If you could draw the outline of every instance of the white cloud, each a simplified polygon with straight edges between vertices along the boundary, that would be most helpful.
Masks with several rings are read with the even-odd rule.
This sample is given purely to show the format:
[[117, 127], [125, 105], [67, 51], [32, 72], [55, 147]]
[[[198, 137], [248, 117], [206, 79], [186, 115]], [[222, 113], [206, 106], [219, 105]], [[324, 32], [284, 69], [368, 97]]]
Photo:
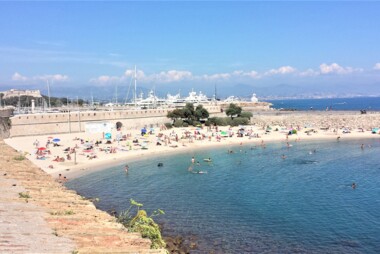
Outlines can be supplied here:
[[61, 82], [67, 81], [70, 78], [66, 75], [59, 74], [55, 74], [53, 75], [45, 75], [33, 77], [33, 79], [38, 80], [47, 80]]
[[91, 79], [90, 82], [99, 84], [103, 84], [119, 82], [121, 81], [121, 78], [116, 76], [113, 76], [104, 75], [100, 76], [96, 78]]
[[[137, 79], [139, 83], [149, 83], [153, 82], [160, 83], [168, 83], [186, 81], [219, 81], [240, 80], [247, 81], [255, 79], [259, 79], [276, 75], [281, 75], [294, 74], [299, 77], [314, 77], [325, 74], [334, 74], [332, 73], [343, 74], [362, 71], [364, 69], [348, 67], [343, 67], [335, 63], [329, 64], [324, 63], [319, 66], [319, 70], [317, 70], [310, 68], [304, 71], [299, 71], [294, 67], [288, 65], [286, 66], [282, 66], [276, 69], [271, 69], [265, 72], [258, 72], [254, 70], [249, 71], [237, 70], [230, 72], [207, 74], [194, 75], [191, 71], [185, 70], [176, 70], [162, 71], [157, 73], [147, 74], [142, 70], [137, 70], [136, 73]], [[119, 76], [112, 76], [104, 75], [90, 80], [90, 82], [101, 84], [127, 82], [135, 76], [135, 69], [127, 69]], [[374, 69], [380, 68], [380, 63], [375, 65]], [[21, 74], [20, 77], [14, 77], [22, 80]]]
[[[147, 79], [147, 77], [143, 71], [141, 70], [136, 70], [136, 76], [137, 80], [138, 80], [142, 81]], [[135, 71], [131, 69], [127, 69], [124, 73], [124, 76], [127, 77], [134, 77], [135, 75]]]
[[320, 73], [323, 74], [347, 74], [355, 72], [360, 72], [364, 70], [360, 68], [344, 67], [340, 66], [339, 64], [335, 63], [330, 64], [330, 65], [324, 63], [320, 65]]
[[254, 71], [254, 70], [247, 72], [245, 72], [241, 70], [236, 70], [230, 73], [224, 73], [210, 74], [212, 75], [205, 74], [197, 78], [200, 79], [206, 80], [208, 81], [223, 80], [227, 80], [231, 78], [248, 77], [248, 78], [257, 79], [261, 77], [258, 72]]
[[[188, 71], [181, 71], [175, 70], [163, 71], [159, 73], [155, 74], [147, 75], [141, 70], [136, 70], [136, 77], [139, 82], [145, 83], [149, 82], [168, 83], [186, 80], [190, 80], [194, 79], [192, 73]], [[135, 76], [135, 69], [127, 69], [122, 76], [109, 76], [105, 75], [94, 78], [89, 81], [91, 82], [101, 84], [120, 82], [127, 80], [129, 80]]]
[[277, 69], [272, 69], [266, 72], [265, 71], [265, 75], [271, 75], [284, 74], [288, 74], [293, 73], [297, 70], [293, 67], [289, 66], [283, 66]]
[[220, 73], [218, 74], [210, 74], [212, 75], [205, 74], [201, 76], [200, 75], [200, 79], [202, 79], [208, 81], [222, 80], [226, 80], [230, 78], [231, 76], [231, 74], [229, 73]]
[[70, 78], [66, 75], [58, 74], [48, 75], [48, 74], [30, 77], [27, 77], [22, 75], [17, 72], [15, 72], [12, 77], [12, 80], [15, 81], [29, 82], [38, 81], [46, 81], [46, 80], [59, 82], [63, 82], [68, 80]]
[[158, 82], [166, 83], [180, 81], [185, 80], [189, 80], [193, 79], [193, 76], [191, 72], [189, 71], [185, 71], [169, 70], [171, 71], [163, 72], [158, 73], [160, 74], [154, 75], [153, 74], [154, 79]]
[[251, 70], [253, 71], [247, 72], [243, 72], [242, 75], [248, 77], [257, 79], [261, 77], [257, 71]]
[[304, 77], [311, 77], [320, 75], [320, 72], [314, 70], [310, 68], [305, 71], [299, 73], [299, 76]]
[[[167, 83], [185, 80], [189, 80], [193, 79], [193, 74], [189, 71], [181, 71], [175, 70], [163, 71], [159, 73], [155, 74], [147, 75], [141, 70], [137, 70], [136, 73], [136, 79], [142, 82], [152, 82]], [[126, 70], [124, 74], [127, 77], [134, 77], [136, 71], [132, 70]]]
[[15, 81], [27, 81], [28, 78], [24, 76], [23, 76], [17, 72], [15, 72], [12, 77], [12, 80]]
[[[217, 73], [213, 74], [193, 75], [193, 73], [189, 71], [184, 70], [180, 71], [178, 70], [174, 70], [164, 71], [147, 75], [141, 70], [136, 70], [136, 75], [138, 82], [145, 83], [153, 82], [162, 83], [170, 83], [174, 82], [194, 80], [199, 81], [222, 81], [228, 80], [232, 78], [244, 78], [257, 79], [261, 78], [260, 74], [256, 71], [252, 70], [252, 71], [245, 72], [241, 70], [237, 70], [230, 73]], [[123, 81], [129, 80], [135, 76], [135, 69], [128, 69], [120, 76], [113, 76], [103, 75], [96, 78], [90, 79], [90, 82], [104, 85], [108, 83], [125, 82]]]
[[375, 70], [380, 70], [380, 63], [376, 63], [373, 68]]

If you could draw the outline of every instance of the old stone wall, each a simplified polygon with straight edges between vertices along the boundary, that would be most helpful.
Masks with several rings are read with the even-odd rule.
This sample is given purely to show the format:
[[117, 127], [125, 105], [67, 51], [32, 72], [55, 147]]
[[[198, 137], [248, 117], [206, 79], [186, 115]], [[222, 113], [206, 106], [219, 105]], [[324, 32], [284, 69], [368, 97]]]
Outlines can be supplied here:
[[13, 115], [13, 113], [14, 109], [12, 108], [0, 108], [0, 117], [9, 117]]
[[[157, 127], [163, 124], [172, 121], [166, 117], [167, 113], [173, 109], [148, 109], [146, 110], [131, 110], [109, 111], [94, 111], [78, 112], [56, 113], [33, 114], [23, 115], [18, 115], [11, 118], [11, 122], [12, 126], [10, 130], [10, 137], [34, 135], [53, 134], [65, 133], [84, 132], [86, 123], [95, 122], [110, 122], [116, 124], [116, 122], [121, 122], [126, 129], [138, 129], [144, 126], [153, 127]], [[211, 114], [220, 113], [220, 106], [204, 106]]]
[[366, 114], [360, 114], [360, 112], [346, 111], [348, 112], [340, 111], [332, 111], [294, 112], [285, 112], [275, 111], [277, 112], [255, 114], [251, 120], [251, 123], [261, 126], [281, 126], [294, 127], [301, 126], [299, 127], [321, 128], [319, 127], [338, 129], [346, 127], [352, 129], [358, 128], [369, 129], [380, 126], [380, 112], [370, 112]]
[[8, 117], [0, 117], [0, 140], [6, 138], [8, 138], [10, 135], [10, 121]]

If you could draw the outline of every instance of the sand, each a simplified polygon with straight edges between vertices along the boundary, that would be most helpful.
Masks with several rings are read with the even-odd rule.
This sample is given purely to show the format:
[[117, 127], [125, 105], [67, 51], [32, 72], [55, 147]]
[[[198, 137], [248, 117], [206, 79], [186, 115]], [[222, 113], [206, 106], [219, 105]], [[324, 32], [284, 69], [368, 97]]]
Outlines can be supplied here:
[[[200, 128], [191, 127], [183, 128], [174, 128], [166, 130], [155, 129], [153, 133], [142, 136], [140, 130], [116, 130], [112, 133], [111, 144], [105, 144], [107, 140], [103, 138], [103, 133], [92, 134], [84, 133], [62, 134], [55, 136], [48, 135], [42, 136], [19, 137], [7, 139], [4, 141], [14, 148], [43, 170], [55, 177], [60, 174], [70, 179], [115, 165], [121, 164], [125, 165], [131, 160], [148, 158], [152, 155], [194, 151], [194, 149], [210, 147], [228, 147], [232, 145], [247, 144], [258, 145], [264, 142], [297, 142], [309, 140], [331, 140], [335, 142], [338, 140], [355, 139], [380, 138], [380, 135], [354, 128], [350, 133], [344, 133], [340, 130], [334, 131], [333, 129], [325, 130], [315, 128], [310, 132], [306, 134], [307, 128], [299, 128], [296, 134], [287, 136], [289, 129], [284, 126], [273, 127], [269, 132], [258, 126], [245, 126], [245, 133], [250, 132], [250, 136], [237, 137], [239, 127], [218, 127], [218, 131], [214, 128], [210, 129], [206, 127]], [[44, 146], [44, 159], [37, 159], [36, 150]], [[69, 152], [63, 150], [76, 147], [76, 152], [70, 154], [71, 160], [66, 159]], [[47, 146], [48, 139], [51, 141], [56, 138], [60, 139], [59, 146], [54, 146], [52, 142]], [[230, 136], [218, 138], [220, 131], [234, 134]], [[125, 141], [115, 141], [118, 135], [127, 137]], [[64, 162], [53, 161], [57, 156], [65, 158]], [[85, 151], [92, 143], [93, 149]], [[96, 147], [96, 141], [103, 142]], [[132, 143], [137, 139], [139, 143]], [[157, 145], [158, 140], [162, 145]], [[50, 149], [50, 154], [45, 153]], [[199, 131], [200, 135], [194, 135]], [[178, 142], [175, 140], [178, 135]]]

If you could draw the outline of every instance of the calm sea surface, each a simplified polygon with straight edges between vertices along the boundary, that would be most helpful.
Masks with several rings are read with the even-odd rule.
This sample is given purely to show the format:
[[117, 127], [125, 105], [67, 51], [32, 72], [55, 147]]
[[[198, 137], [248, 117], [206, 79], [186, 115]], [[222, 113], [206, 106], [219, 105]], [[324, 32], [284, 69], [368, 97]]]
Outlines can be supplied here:
[[311, 108], [315, 110], [325, 110], [326, 108], [330, 108], [333, 110], [373, 110], [380, 111], [380, 97], [367, 97], [369, 98], [362, 97], [359, 98], [346, 98], [324, 99], [311, 99], [273, 100], [267, 100], [273, 104], [273, 108], [279, 109], [282, 108], [286, 109], [307, 110]]
[[[99, 197], [100, 201], [97, 205], [99, 209], [122, 211], [128, 207], [130, 197], [142, 203], [148, 212], [158, 208], [162, 209], [167, 213], [163, 216], [157, 217], [157, 221], [164, 224], [164, 234], [192, 235], [197, 238], [199, 249], [191, 253], [208, 253], [211, 249], [218, 253], [380, 253], [380, 138], [363, 141], [344, 141], [344, 136], [342, 142], [293, 142], [293, 147], [287, 148], [284, 143], [268, 143], [265, 149], [258, 146], [226, 147], [219, 149], [199, 150], [177, 155], [156, 157], [146, 157], [139, 161], [128, 161], [130, 169], [127, 175], [122, 166], [112, 167], [68, 182], [67, 186], [88, 197]], [[188, 170], [193, 154], [200, 162], [201, 166], [195, 166], [195, 170], [207, 171], [207, 174], [192, 174]], [[209, 164], [202, 161], [210, 156], [214, 162]], [[227, 154], [227, 149], [233, 149], [235, 154]], [[354, 181], [357, 185], [356, 190], [350, 187]], [[157, 167], [157, 162], [162, 162], [165, 166]], [[363, 142], [366, 146], [364, 150], [359, 147]], [[287, 155], [286, 159], [281, 158], [282, 154]]]

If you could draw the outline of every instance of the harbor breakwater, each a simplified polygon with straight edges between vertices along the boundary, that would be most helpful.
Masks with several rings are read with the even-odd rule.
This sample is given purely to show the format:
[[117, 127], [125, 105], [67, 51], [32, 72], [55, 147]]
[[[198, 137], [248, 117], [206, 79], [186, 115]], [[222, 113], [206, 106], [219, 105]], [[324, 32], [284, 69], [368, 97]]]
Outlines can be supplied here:
[[[98, 111], [89, 111], [58, 113], [30, 114], [24, 115], [18, 115], [10, 118], [11, 122], [10, 137], [37, 135], [84, 132], [87, 123], [107, 122], [112, 124], [115, 126], [118, 121], [127, 129], [138, 129], [144, 126], [151, 127], [159, 127], [166, 123], [171, 122], [171, 120], [166, 117], [167, 113], [174, 109], [147, 109], [145, 110], [132, 110]], [[211, 116], [218, 116], [222, 109], [218, 106], [205, 106]]]
[[306, 128], [304, 127], [319, 129], [321, 128], [327, 130], [339, 129], [346, 128], [351, 130], [361, 128], [364, 130], [370, 130], [373, 128], [378, 128], [380, 125], [380, 111], [375, 111], [369, 112], [366, 114], [362, 114], [358, 111], [279, 111], [271, 111], [255, 113], [251, 119], [251, 124], [264, 127], [265, 128], [268, 126], [272, 127], [281, 126], [291, 127], [295, 128], [299, 127]]
[[[6, 135], [12, 137], [36, 135], [71, 133], [76, 133], [85, 132], [87, 124], [104, 123], [109, 123], [115, 126], [117, 122], [121, 123], [125, 130], [135, 130], [145, 126], [149, 128], [158, 128], [164, 124], [172, 121], [167, 118], [167, 113], [174, 109], [148, 109], [144, 110], [126, 110], [104, 111], [81, 111], [61, 113], [30, 114], [24, 115], [17, 115], [9, 118], [11, 127], [3, 130]], [[346, 128], [354, 129], [359, 128], [367, 129], [380, 127], [380, 112], [374, 111], [362, 114], [358, 111], [287, 111], [269, 110], [269, 107], [258, 107], [250, 105], [242, 105], [244, 111], [249, 111], [253, 113], [250, 123], [264, 128], [267, 126], [307, 127], [314, 128], [320, 127], [337, 129]], [[205, 106], [211, 117], [226, 117], [225, 111], [226, 105], [221, 104], [219, 105]]]

